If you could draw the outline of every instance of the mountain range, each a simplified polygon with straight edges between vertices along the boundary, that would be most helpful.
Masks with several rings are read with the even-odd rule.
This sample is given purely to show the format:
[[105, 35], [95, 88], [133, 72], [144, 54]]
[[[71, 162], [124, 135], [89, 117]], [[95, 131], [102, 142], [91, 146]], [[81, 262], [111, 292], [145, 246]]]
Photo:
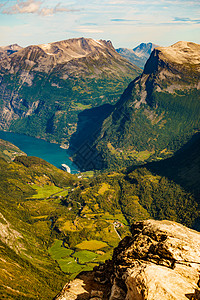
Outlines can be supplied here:
[[132, 63], [143, 69], [145, 64], [154, 48], [158, 47], [159, 46], [155, 44], [148, 42], [150, 43], [142, 43], [136, 47], [132, 49], [124, 48], [119, 48], [115, 50], [122, 56]]
[[[199, 87], [200, 81], [200, 45], [189, 42], [179, 42], [169, 47], [155, 48], [145, 66], [143, 73], [133, 81], [129, 85], [122, 95], [120, 99], [116, 104], [108, 117], [101, 121], [101, 125], [90, 138], [88, 143], [83, 144], [77, 152], [75, 161], [84, 169], [97, 168], [114, 168], [143, 163], [147, 161], [158, 160], [171, 155], [183, 146], [200, 128], [200, 108], [199, 104], [200, 98], [200, 91]], [[87, 152], [89, 159], [83, 159], [81, 152]], [[83, 151], [84, 147], [88, 149]]]
[[[58, 169], [40, 158], [26, 156], [20, 149], [8, 142], [0, 140], [0, 296], [4, 299], [15, 300], [54, 299], [106, 299], [112, 300], [139, 299], [195, 299], [199, 299], [199, 233], [193, 230], [200, 230], [200, 178], [199, 174], [200, 166], [199, 102], [200, 98], [200, 45], [189, 42], [179, 42], [169, 47], [159, 47], [154, 49], [146, 63], [143, 72], [118, 54], [109, 41], [82, 38], [22, 48], [14, 45], [0, 49], [0, 59], [1, 129], [23, 133], [66, 144], [69, 142], [75, 154], [73, 158], [79, 167], [89, 171], [73, 175]], [[144, 51], [142, 45], [137, 51]]]
[[32, 45], [21, 49], [17, 44], [0, 50], [6, 55], [1, 56], [0, 65], [0, 104], [1, 108], [0, 117], [0, 129], [23, 133], [29, 135], [36, 137], [44, 138], [49, 141], [63, 143], [67, 145], [71, 135], [76, 131], [78, 115], [83, 110], [107, 103], [114, 104], [124, 89], [132, 79], [138, 76], [141, 72], [140, 68], [132, 64], [119, 55], [115, 50], [110, 41], [96, 40], [85, 38], [78, 38], [48, 44]]

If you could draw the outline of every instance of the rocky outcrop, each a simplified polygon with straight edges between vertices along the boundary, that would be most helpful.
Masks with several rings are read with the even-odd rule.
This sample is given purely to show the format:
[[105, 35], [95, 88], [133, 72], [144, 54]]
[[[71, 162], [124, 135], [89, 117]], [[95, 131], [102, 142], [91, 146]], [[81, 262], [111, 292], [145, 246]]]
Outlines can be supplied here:
[[[90, 283], [84, 282], [84, 278], [76, 280], [67, 285], [60, 295], [55, 300], [80, 299], [135, 300], [175, 300], [200, 299], [200, 282], [199, 278], [200, 272], [200, 233], [190, 229], [180, 224], [169, 221], [162, 221], [148, 220], [134, 223], [131, 228], [132, 235], [125, 238], [120, 242], [118, 247], [114, 251], [112, 261], [109, 261], [95, 269], [92, 278], [90, 272]], [[87, 287], [94, 284], [94, 280], [99, 284], [95, 287], [97, 296], [93, 296], [92, 290]], [[80, 284], [81, 279], [84, 290], [79, 293], [74, 291], [74, 287]], [[73, 297], [69, 298], [70, 293], [73, 293]]]

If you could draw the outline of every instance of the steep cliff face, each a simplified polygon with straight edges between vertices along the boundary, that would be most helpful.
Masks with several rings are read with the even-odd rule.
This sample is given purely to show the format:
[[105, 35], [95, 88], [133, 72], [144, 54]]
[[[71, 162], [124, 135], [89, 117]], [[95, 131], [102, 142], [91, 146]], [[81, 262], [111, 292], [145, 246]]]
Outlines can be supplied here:
[[1, 108], [0, 119], [0, 128], [45, 138], [52, 141], [68, 141], [70, 137], [76, 130], [78, 114], [85, 109], [106, 103], [115, 103], [118, 97], [131, 80], [141, 73], [140, 69], [121, 57], [114, 49], [111, 42], [102, 40], [96, 41], [92, 39], [82, 38], [77, 38], [48, 44], [34, 45], [29, 46], [1, 59], [0, 64], [0, 104]]
[[[98, 299], [121, 300], [154, 300], [158, 299], [167, 300], [172, 299], [177, 300], [196, 299], [200, 299], [200, 288], [199, 284], [200, 268], [200, 236], [199, 232], [194, 231], [177, 223], [169, 221], [162, 221], [149, 220], [137, 222], [133, 224], [131, 230], [132, 235], [125, 238], [120, 242], [118, 247], [115, 248], [112, 261], [106, 263], [95, 270], [92, 275], [91, 272], [86, 281], [86, 274], [83, 274], [73, 282], [67, 285], [63, 291], [58, 295], [57, 300], [76, 299]], [[96, 287], [94, 281], [98, 282]], [[107, 292], [110, 287], [110, 293]], [[68, 297], [71, 292], [71, 298]], [[81, 290], [77, 290], [81, 287]]]
[[200, 45], [188, 42], [179, 42], [169, 47], [163, 47], [155, 48], [145, 66], [143, 73], [130, 84], [121, 97], [110, 116], [105, 119], [98, 136], [93, 144], [93, 148], [103, 157], [103, 162], [106, 167], [111, 167], [115, 165], [124, 166], [162, 158], [170, 155], [179, 149], [195, 133], [199, 131], [200, 118]]

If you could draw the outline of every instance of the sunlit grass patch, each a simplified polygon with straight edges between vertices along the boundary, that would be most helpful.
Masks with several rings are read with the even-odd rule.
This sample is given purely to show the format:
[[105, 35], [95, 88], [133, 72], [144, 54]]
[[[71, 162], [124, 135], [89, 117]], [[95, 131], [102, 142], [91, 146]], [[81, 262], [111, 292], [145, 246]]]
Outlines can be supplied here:
[[50, 216], [46, 215], [42, 215], [44, 216], [33, 216], [32, 219], [37, 219], [35, 220], [40, 219], [46, 219]]
[[113, 177], [121, 175], [119, 174], [121, 173], [113, 172], [112, 173], [107, 175], [109, 177]]
[[60, 267], [63, 272], [67, 273], [71, 273], [71, 274], [75, 273], [79, 273], [82, 269], [84, 267], [78, 264], [77, 263], [74, 259], [70, 257], [71, 258], [65, 259], [59, 259], [58, 262]]
[[31, 187], [37, 191], [37, 194], [32, 196], [31, 198], [35, 199], [42, 198], [47, 198], [59, 192], [63, 192], [63, 189], [62, 189], [58, 187], [53, 185], [49, 185], [39, 186], [35, 184], [31, 186]]
[[71, 107], [72, 110], [83, 110], [88, 109], [92, 107], [89, 103], [89, 105], [85, 105], [81, 103], [74, 103], [74, 101]]
[[84, 264], [88, 262], [90, 262], [97, 258], [99, 255], [93, 252], [85, 250], [77, 252], [73, 255], [73, 256], [79, 260], [77, 261], [81, 264]]
[[98, 194], [103, 195], [106, 191], [110, 189], [110, 185], [106, 183], [102, 183], [102, 184], [98, 192]]
[[93, 261], [95, 262], [99, 262], [97, 263], [102, 262], [106, 262], [104, 261], [112, 258], [113, 250], [111, 250], [107, 252], [102, 255], [100, 255]]
[[128, 226], [129, 225], [123, 214], [115, 214], [114, 216], [115, 220], [116, 220]]
[[88, 241], [84, 241], [76, 245], [76, 248], [83, 250], [94, 250], [94, 251], [102, 248], [107, 247], [107, 243], [100, 241], [95, 240], [92, 240]]
[[68, 190], [64, 190], [59, 193], [55, 195], [58, 196], [60, 197], [60, 196], [64, 197], [68, 195]]
[[83, 269], [80, 271], [92, 271], [95, 266], [98, 266], [98, 263], [87, 263], [84, 267], [83, 265]]
[[66, 220], [64, 224], [61, 226], [61, 230], [66, 231], [77, 231], [77, 229], [75, 225], [73, 224], [71, 220]]
[[94, 176], [94, 171], [87, 171], [82, 173], [81, 174], [82, 178], [86, 179], [84, 178], [90, 178]]
[[70, 249], [68, 249], [62, 246], [63, 242], [60, 240], [56, 240], [54, 244], [48, 251], [52, 257], [53, 259], [58, 261], [60, 259], [65, 258], [71, 255], [73, 251]]

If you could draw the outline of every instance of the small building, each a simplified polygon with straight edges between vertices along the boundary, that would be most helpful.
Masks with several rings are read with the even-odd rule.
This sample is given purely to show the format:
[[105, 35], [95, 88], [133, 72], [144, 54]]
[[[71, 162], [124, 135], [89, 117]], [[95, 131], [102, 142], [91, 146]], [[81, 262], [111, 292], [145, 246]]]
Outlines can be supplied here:
[[71, 173], [71, 170], [69, 166], [65, 164], [62, 164], [61, 166], [62, 170], [67, 171], [65, 172]]

